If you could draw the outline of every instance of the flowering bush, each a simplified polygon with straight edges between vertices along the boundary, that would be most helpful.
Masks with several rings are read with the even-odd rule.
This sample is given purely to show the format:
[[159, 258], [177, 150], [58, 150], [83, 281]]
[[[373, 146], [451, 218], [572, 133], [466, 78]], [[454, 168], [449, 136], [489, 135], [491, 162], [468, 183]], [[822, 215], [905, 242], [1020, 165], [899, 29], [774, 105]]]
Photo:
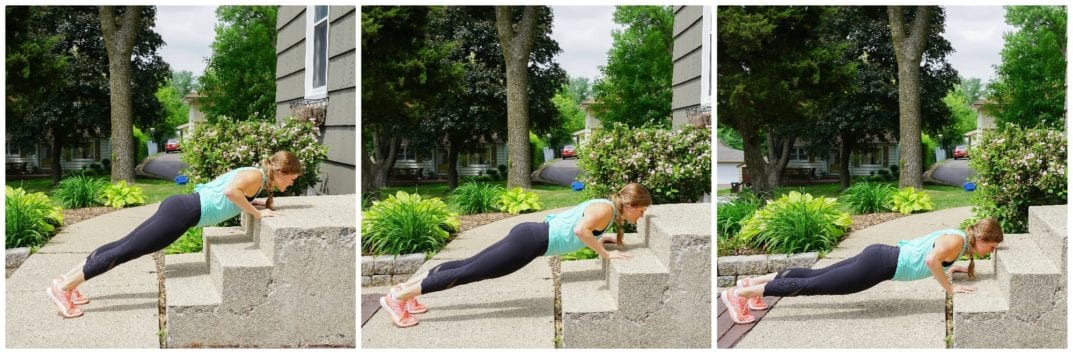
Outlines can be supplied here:
[[978, 186], [972, 198], [976, 217], [994, 217], [999, 221], [1005, 233], [1022, 233], [1027, 231], [1028, 207], [1032, 205], [1066, 204], [1068, 186], [1066, 174], [1067, 140], [1064, 132], [1044, 129], [1028, 129], [1007, 125], [1003, 130], [986, 131], [980, 143], [973, 148], [973, 156], [969, 163], [977, 174], [971, 178]]
[[581, 179], [590, 196], [603, 197], [616, 192], [629, 182], [638, 182], [649, 189], [655, 204], [697, 201], [706, 192], [710, 192], [711, 180], [711, 160], [710, 129], [689, 126], [677, 131], [655, 128], [630, 128], [620, 124], [615, 124], [596, 131], [585, 144], [580, 147], [578, 166], [586, 173]]
[[287, 118], [282, 126], [273, 123], [261, 121], [235, 121], [221, 116], [214, 125], [208, 123], [197, 125], [194, 133], [185, 143], [182, 159], [189, 167], [183, 171], [193, 183], [205, 183], [235, 168], [256, 165], [279, 150], [287, 150], [297, 155], [303, 166], [303, 172], [290, 189], [300, 193], [313, 186], [319, 181], [318, 171], [320, 163], [327, 157], [327, 147], [318, 143], [315, 126], [309, 121], [292, 118]]

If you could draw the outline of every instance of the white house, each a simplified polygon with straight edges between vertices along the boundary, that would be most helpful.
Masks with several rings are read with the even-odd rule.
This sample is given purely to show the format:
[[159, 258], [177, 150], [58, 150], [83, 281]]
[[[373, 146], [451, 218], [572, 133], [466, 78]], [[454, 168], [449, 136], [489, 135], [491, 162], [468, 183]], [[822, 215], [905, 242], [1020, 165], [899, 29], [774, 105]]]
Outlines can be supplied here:
[[982, 137], [984, 131], [990, 129], [995, 129], [996, 125], [994, 119], [984, 106], [993, 103], [985, 99], [979, 99], [971, 105], [971, 108], [977, 112], [976, 129], [965, 133], [964, 136], [966, 142], [970, 148], [978, 142], [979, 142]]
[[717, 184], [721, 186], [728, 186], [732, 183], [738, 183], [742, 182], [742, 168], [745, 163], [743, 151], [735, 149], [726, 145], [723, 141], [716, 139], [717, 153], [716, 157], [717, 161]]

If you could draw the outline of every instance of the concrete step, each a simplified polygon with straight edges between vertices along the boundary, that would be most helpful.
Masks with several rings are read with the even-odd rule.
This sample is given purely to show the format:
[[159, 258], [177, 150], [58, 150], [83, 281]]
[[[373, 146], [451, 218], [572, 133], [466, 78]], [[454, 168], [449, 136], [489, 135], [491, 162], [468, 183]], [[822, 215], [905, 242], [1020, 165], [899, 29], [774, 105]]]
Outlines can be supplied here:
[[643, 242], [638, 234], [625, 234], [624, 241], [627, 251], [634, 257], [628, 260], [618, 259], [610, 260], [607, 275], [607, 287], [612, 300], [617, 303], [621, 313], [627, 318], [633, 318], [657, 311], [663, 306], [670, 277], [669, 271], [650, 249], [643, 247]]
[[609, 293], [600, 260], [562, 261], [561, 268], [561, 300], [563, 344], [569, 348], [606, 348], [615, 341], [607, 341], [615, 332], [615, 314], [618, 310], [618, 306]]
[[[650, 206], [643, 219], [638, 221], [638, 233], [643, 236], [646, 245], [668, 269], [688, 269], [707, 270], [710, 279], [711, 263], [710, 259], [711, 241], [711, 204], [664, 204]], [[708, 258], [707, 263], [697, 261], [697, 257], [706, 254]]]
[[205, 264], [211, 262], [211, 249], [213, 245], [239, 243], [246, 242], [250, 242], [250, 237], [242, 227], [205, 227], [202, 232], [203, 242], [203, 251]]
[[1067, 240], [1068, 234], [1067, 221], [1068, 205], [1055, 205], [1053, 206], [1029, 206], [1029, 233], [1047, 259], [1051, 260], [1059, 269], [1067, 269]]
[[222, 302], [220, 296], [208, 274], [208, 268], [201, 254], [191, 253], [192, 254], [169, 255], [165, 257], [166, 273], [165, 286], [166, 296], [167, 342], [169, 346], [174, 347], [197, 345], [205, 342], [203, 335], [203, 328], [219, 328], [218, 317], [214, 315]]
[[[965, 284], [978, 286], [974, 294], [954, 294], [954, 346], [960, 348], [1064, 348], [1066, 344], [1066, 291], [1062, 281], [1063, 275], [1054, 264], [1045, 258], [1033, 239], [1036, 235], [1022, 234], [1007, 234], [991, 260], [977, 260], [976, 271], [978, 279], [974, 281], [964, 281]], [[966, 276], [958, 274], [956, 278], [960, 283]]]
[[272, 276], [273, 266], [266, 256], [251, 242], [217, 244], [212, 247], [212, 251], [208, 265], [210, 277], [218, 290], [226, 308], [233, 311], [245, 311], [250, 307], [265, 302]]

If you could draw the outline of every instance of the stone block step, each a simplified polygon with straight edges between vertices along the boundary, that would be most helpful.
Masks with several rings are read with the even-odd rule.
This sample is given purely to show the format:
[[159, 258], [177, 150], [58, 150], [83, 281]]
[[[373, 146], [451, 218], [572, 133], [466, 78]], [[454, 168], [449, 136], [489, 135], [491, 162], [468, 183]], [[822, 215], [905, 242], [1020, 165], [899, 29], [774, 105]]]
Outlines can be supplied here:
[[[674, 262], [684, 260], [678, 253], [694, 251], [692, 249], [707, 247], [710, 253], [711, 225], [711, 204], [663, 204], [650, 206], [643, 219], [638, 221], [638, 233], [643, 236], [647, 245], [665, 266], [672, 269], [679, 269]], [[710, 260], [708, 268], [710, 272]]]
[[607, 274], [607, 287], [610, 295], [627, 318], [632, 314], [650, 313], [657, 310], [663, 305], [663, 301], [669, 286], [668, 281], [671, 277], [667, 268], [650, 249], [642, 247], [643, 243], [637, 234], [628, 234], [625, 238], [626, 251], [633, 256], [632, 260], [614, 259], [610, 261]]
[[211, 249], [214, 245], [240, 243], [245, 242], [250, 242], [250, 236], [246, 233], [242, 227], [204, 227], [202, 232], [204, 261], [208, 264], [211, 260]]
[[1029, 206], [1029, 233], [1047, 259], [1051, 260], [1059, 269], [1066, 269], [1067, 261], [1067, 242], [1068, 234], [1067, 221], [1068, 205], [1057, 205], [1053, 206]]
[[976, 260], [976, 280], [969, 280], [966, 274], [956, 274], [954, 282], [961, 285], [976, 286], [976, 291], [970, 294], [960, 293], [954, 294], [953, 307], [953, 316], [954, 346], [960, 348], [992, 348], [1002, 346], [1001, 342], [1007, 339], [994, 335], [994, 329], [1003, 327], [1009, 310], [1008, 295], [999, 284], [993, 260]]
[[264, 302], [272, 276], [273, 266], [267, 257], [251, 242], [219, 244], [212, 246], [211, 260], [208, 264], [209, 270], [209, 275], [227, 308], [237, 310]]
[[561, 300], [563, 344], [566, 348], [584, 348], [607, 347], [611, 343], [607, 339], [613, 336], [615, 321], [615, 314], [618, 309], [617, 303], [612, 299], [606, 285], [600, 260], [562, 261], [561, 268]]
[[201, 255], [196, 253], [187, 254], [169, 255], [165, 256], [165, 286], [167, 298], [167, 306], [170, 314], [172, 308], [190, 308], [208, 311], [214, 310], [221, 302], [220, 296], [208, 274], [208, 268]]
[[997, 278], [1000, 286], [1004, 292], [1010, 294], [1010, 308], [1013, 313], [1039, 313], [1051, 310], [1055, 305], [1057, 292], [1062, 286], [1064, 275], [1051, 261], [1042, 256], [1042, 252], [1032, 239], [1035, 235], [1025, 234], [1007, 234], [993, 257], [996, 263]]

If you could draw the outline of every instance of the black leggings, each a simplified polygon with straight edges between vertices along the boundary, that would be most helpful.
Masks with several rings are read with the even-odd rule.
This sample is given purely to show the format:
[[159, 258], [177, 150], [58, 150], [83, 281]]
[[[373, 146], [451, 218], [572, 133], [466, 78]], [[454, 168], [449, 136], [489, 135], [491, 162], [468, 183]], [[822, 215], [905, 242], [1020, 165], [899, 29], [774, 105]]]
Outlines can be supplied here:
[[897, 246], [874, 244], [865, 248], [860, 254], [821, 269], [793, 268], [785, 270], [777, 274], [775, 279], [767, 283], [764, 289], [764, 296], [832, 295], [841, 295], [859, 292], [872, 287], [883, 281], [893, 279], [897, 267], [899, 250]]
[[109, 270], [116, 266], [145, 255], [165, 248], [198, 223], [201, 211], [199, 194], [195, 193], [184, 195], [175, 195], [164, 200], [153, 215], [123, 238], [104, 245], [95, 250], [86, 258], [86, 262], [83, 268], [84, 278], [88, 280]]
[[483, 250], [476, 255], [466, 259], [446, 262], [431, 269], [421, 284], [422, 293], [426, 294], [451, 288], [455, 286], [488, 279], [500, 277], [517, 271], [547, 251], [549, 224], [545, 223], [528, 222], [514, 226], [506, 237]]

